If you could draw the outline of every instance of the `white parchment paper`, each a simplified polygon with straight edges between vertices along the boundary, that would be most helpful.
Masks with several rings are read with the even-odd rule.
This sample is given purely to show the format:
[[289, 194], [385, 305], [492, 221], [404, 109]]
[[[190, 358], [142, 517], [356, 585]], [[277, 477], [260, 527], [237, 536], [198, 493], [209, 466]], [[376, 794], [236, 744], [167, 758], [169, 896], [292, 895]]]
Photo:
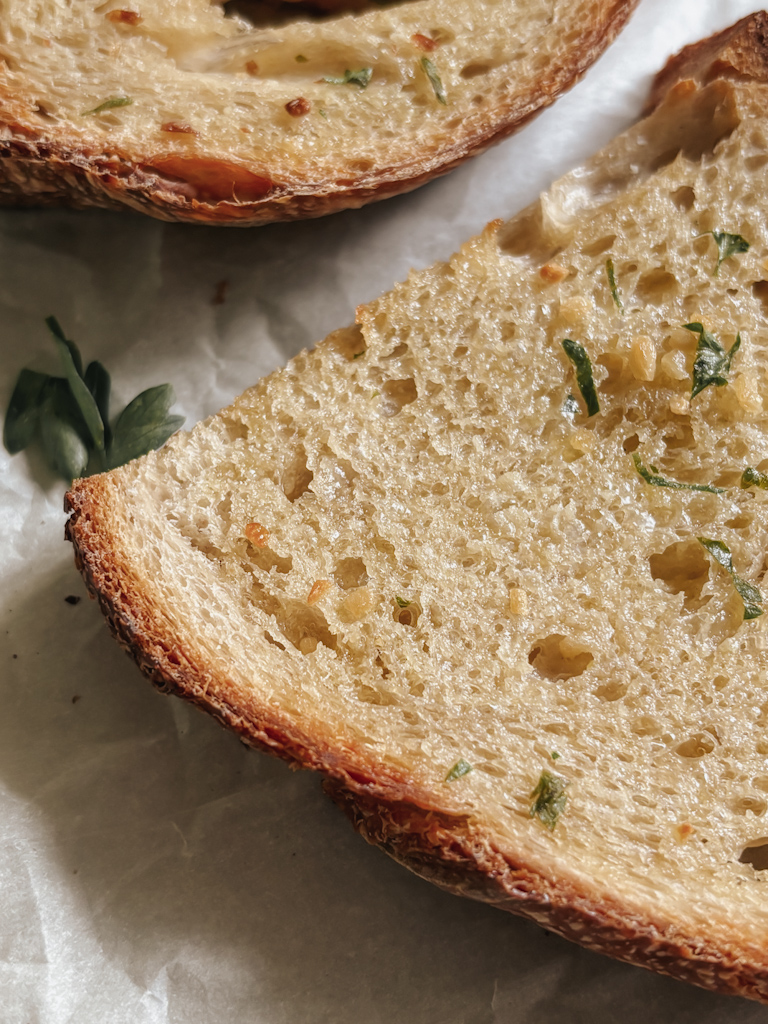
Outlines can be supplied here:
[[[94, 603], [64, 601], [85, 593], [63, 538], [62, 485], [41, 475], [39, 465], [0, 453], [0, 1022], [8, 1024], [548, 1024], [667, 1024], [768, 1024], [768, 1008], [703, 992], [584, 951], [509, 915], [443, 894], [365, 845], [321, 793], [317, 779], [246, 750], [231, 736], [186, 704], [156, 695], [113, 642]], [[517, 136], [448, 177], [405, 197], [320, 221], [246, 231], [163, 225], [137, 216], [66, 211], [8, 211], [0, 213], [0, 402], [5, 403], [21, 366], [55, 367], [42, 317], [53, 312], [90, 358], [102, 359], [113, 374], [116, 407], [146, 386], [171, 381], [189, 424], [217, 409], [254, 380], [335, 327], [351, 322], [355, 305], [373, 297], [416, 267], [446, 256], [491, 218], [508, 216], [635, 119], [652, 75], [673, 51], [751, 12], [754, 0], [644, 0], [622, 36], [576, 88]], [[221, 281], [227, 281], [224, 303], [212, 303]]]

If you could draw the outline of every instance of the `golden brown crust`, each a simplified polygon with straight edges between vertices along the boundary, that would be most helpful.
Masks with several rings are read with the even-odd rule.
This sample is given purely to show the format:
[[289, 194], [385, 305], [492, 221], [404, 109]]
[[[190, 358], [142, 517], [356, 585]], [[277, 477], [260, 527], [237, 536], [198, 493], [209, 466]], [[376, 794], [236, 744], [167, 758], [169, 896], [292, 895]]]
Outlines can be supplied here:
[[268, 167], [248, 167], [215, 157], [177, 157], [163, 153], [137, 162], [129, 153], [94, 150], [86, 141], [73, 141], [25, 123], [14, 96], [0, 95], [0, 156], [0, 204], [33, 206], [69, 204], [78, 207], [132, 208], [164, 220], [244, 225], [316, 217], [409, 191], [451, 170], [519, 129], [578, 80], [621, 30], [639, 0], [610, 0], [601, 4], [580, 38], [560, 63], [550, 66], [531, 92], [510, 94], [490, 118], [485, 116], [465, 125], [462, 133], [449, 144], [434, 144], [431, 151], [417, 153], [409, 163], [377, 168], [353, 178], [331, 177], [319, 182], [275, 181]]
[[719, 77], [731, 77], [749, 79], [764, 82], [768, 81], [768, 12], [757, 12], [742, 19], [734, 25], [706, 39], [685, 47], [677, 54], [670, 58], [664, 68], [655, 76], [649, 97], [643, 112], [645, 116], [656, 108], [676, 82], [690, 80], [702, 85]]
[[346, 813], [356, 830], [371, 844], [381, 847], [403, 866], [448, 891], [487, 903], [530, 919], [565, 938], [611, 957], [716, 991], [768, 1002], [768, 960], [765, 949], [730, 949], [724, 942], [716, 945], [700, 936], [687, 934], [673, 925], [635, 914], [627, 906], [591, 888], [546, 877], [496, 848], [491, 838], [465, 820], [455, 819], [407, 804], [383, 803], [346, 789], [338, 783], [326, 782], [323, 789]]

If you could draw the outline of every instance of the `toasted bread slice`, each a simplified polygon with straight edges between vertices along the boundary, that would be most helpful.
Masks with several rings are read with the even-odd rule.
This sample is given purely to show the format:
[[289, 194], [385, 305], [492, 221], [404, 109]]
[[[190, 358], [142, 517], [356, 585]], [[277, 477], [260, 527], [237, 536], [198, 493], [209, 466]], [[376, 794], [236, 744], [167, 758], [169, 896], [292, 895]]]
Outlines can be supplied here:
[[132, 207], [163, 219], [244, 224], [317, 216], [412, 189], [451, 168], [517, 129], [577, 80], [620, 30], [638, 0], [422, 0], [384, 8], [375, 6], [322, 21], [304, 19], [261, 28], [209, 0], [156, 0], [152, 3], [66, 3], [62, 0], [9, 0], [0, 7], [0, 202], [35, 205], [66, 202], [78, 206]]
[[[324, 773], [329, 791], [365, 836], [414, 870], [445, 887], [521, 914], [589, 947], [717, 990], [768, 1000], [766, 628], [767, 470], [768, 233], [762, 205], [768, 192], [768, 82], [729, 65], [705, 48], [707, 65], [679, 82], [670, 64], [667, 92], [653, 113], [507, 224], [495, 222], [448, 261], [412, 275], [342, 329], [161, 450], [112, 473], [76, 483], [68, 497], [69, 533], [81, 571], [118, 637], [156, 686], [192, 700], [255, 746]], [[735, 39], [762, 38], [766, 16], [744, 21]]]

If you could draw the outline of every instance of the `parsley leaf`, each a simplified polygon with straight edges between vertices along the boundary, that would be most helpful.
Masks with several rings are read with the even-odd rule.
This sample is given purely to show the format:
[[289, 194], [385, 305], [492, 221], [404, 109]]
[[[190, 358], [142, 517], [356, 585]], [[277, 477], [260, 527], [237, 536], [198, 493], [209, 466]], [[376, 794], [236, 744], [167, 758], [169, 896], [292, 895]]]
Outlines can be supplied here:
[[111, 384], [109, 375], [101, 363], [92, 361], [84, 372], [80, 353], [75, 343], [68, 340], [55, 317], [49, 317], [46, 321], [58, 350], [65, 376], [59, 377], [24, 369], [20, 373], [6, 413], [3, 431], [3, 444], [12, 455], [39, 441], [50, 470], [68, 480], [118, 466], [159, 446], [184, 422], [182, 417], [169, 415], [168, 410], [175, 399], [169, 384], [149, 389], [135, 398], [123, 411], [111, 430], [108, 419]]
[[583, 346], [571, 339], [566, 338], [562, 342], [562, 347], [573, 364], [576, 371], [576, 381], [587, 408], [588, 415], [592, 416], [599, 412], [600, 407], [593, 378], [591, 361]]
[[373, 74], [373, 69], [369, 67], [365, 67], [354, 71], [347, 69], [341, 77], [327, 76], [323, 78], [325, 82], [338, 85], [356, 85], [364, 90], [369, 84]]
[[716, 561], [730, 573], [735, 588], [744, 603], [744, 620], [750, 620], [758, 617], [763, 614], [763, 610], [760, 606], [764, 601], [758, 588], [736, 574], [730, 549], [722, 541], [699, 537], [699, 541]]
[[609, 257], [606, 261], [605, 267], [613, 300], [619, 312], [623, 312], [624, 307], [619, 292], [615, 277], [613, 261]]
[[716, 243], [718, 252], [718, 258], [714, 274], [716, 278], [719, 274], [719, 270], [722, 263], [727, 259], [735, 255], [747, 252], [751, 246], [740, 234], [731, 234], [713, 229], [711, 233]]
[[683, 325], [686, 330], [699, 334], [696, 357], [693, 368], [692, 399], [708, 386], [713, 385], [719, 387], [727, 384], [732, 361], [741, 344], [740, 334], [738, 334], [732, 347], [727, 352], [714, 336], [698, 321]]
[[529, 813], [530, 817], [537, 817], [550, 831], [554, 830], [558, 819], [564, 810], [567, 799], [566, 788], [568, 784], [566, 780], [547, 771], [542, 771], [539, 781], [530, 795], [533, 800]]
[[649, 470], [643, 465], [637, 453], [633, 453], [632, 458], [636, 469], [640, 476], [650, 485], [679, 490], [686, 490], [719, 494], [724, 493], [725, 488], [719, 488], [709, 484], [690, 484], [668, 479], [658, 474], [656, 467], [651, 465]]
[[412, 602], [401, 597], [396, 595], [396, 602], [400, 608], [407, 608]]
[[474, 766], [470, 764], [464, 759], [459, 759], [448, 772], [444, 780], [446, 782], [453, 782], [472, 771]]
[[431, 84], [438, 102], [443, 105], [447, 105], [447, 96], [440, 76], [435, 65], [427, 56], [421, 58], [420, 65], [427, 76]]
[[743, 489], [747, 489], [752, 486], [768, 490], [768, 475], [760, 472], [748, 466], [741, 475], [740, 486]]
[[98, 114], [105, 111], [133, 104], [132, 98], [125, 96], [121, 97], [112, 97], [106, 100], [94, 108], [83, 112], [81, 116], [88, 116]]

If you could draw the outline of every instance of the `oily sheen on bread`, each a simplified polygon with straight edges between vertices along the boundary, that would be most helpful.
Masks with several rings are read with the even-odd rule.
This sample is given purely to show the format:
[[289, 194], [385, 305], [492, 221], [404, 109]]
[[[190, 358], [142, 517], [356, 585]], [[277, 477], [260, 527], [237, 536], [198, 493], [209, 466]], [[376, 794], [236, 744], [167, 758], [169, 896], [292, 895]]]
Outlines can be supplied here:
[[0, 6], [0, 203], [34, 205], [57, 203], [133, 208], [163, 219], [245, 224], [323, 215], [411, 189], [450, 169], [517, 129], [578, 79], [619, 31], [639, 0], [420, 0], [389, 6], [370, 4], [364, 9], [318, 21], [307, 17], [272, 26], [257, 25], [256, 5], [240, 5], [254, 20], [210, 0], [85, 0], [8, 0]]
[[[323, 773], [327, 789], [366, 838], [436, 884], [520, 914], [593, 949], [714, 989], [768, 1001], [768, 698], [766, 694], [768, 499], [767, 470], [768, 140], [765, 14], [745, 20], [694, 68], [688, 52], [666, 69], [666, 91], [651, 114], [508, 223], [494, 222], [448, 261], [419, 272], [359, 311], [355, 326], [337, 331], [164, 449], [108, 474], [77, 482], [68, 496], [69, 532], [82, 573], [117, 637], [155, 685], [203, 707], [252, 745]], [[761, 48], [754, 61], [738, 63], [746, 45]]]

